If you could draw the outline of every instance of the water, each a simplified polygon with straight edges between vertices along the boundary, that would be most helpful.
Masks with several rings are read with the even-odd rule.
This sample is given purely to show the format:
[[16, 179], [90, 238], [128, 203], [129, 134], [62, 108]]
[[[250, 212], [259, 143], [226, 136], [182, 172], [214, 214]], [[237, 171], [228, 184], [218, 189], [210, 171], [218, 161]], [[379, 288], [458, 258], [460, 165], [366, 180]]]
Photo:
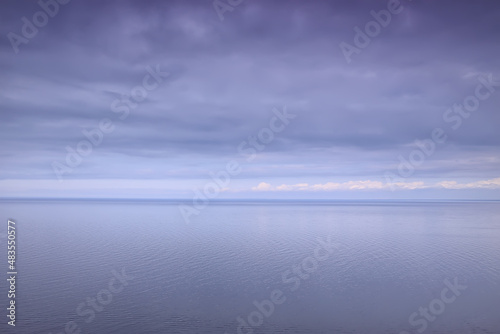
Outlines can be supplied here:
[[[17, 229], [17, 249], [16, 328], [6, 325], [7, 287], [4, 278], [0, 284], [3, 314], [0, 329], [1, 333], [229, 333], [238, 333], [238, 316], [246, 322], [240, 333], [415, 333], [425, 327], [424, 333], [500, 333], [500, 202], [413, 203], [409, 202], [325, 202], [213, 203], [188, 224], [183, 221], [175, 203], [128, 201], [2, 201], [0, 205], [0, 219], [4, 222], [0, 231], [1, 256], [6, 258], [6, 218], [15, 218]], [[277, 304], [265, 302], [260, 314], [254, 303], [272, 299], [274, 289], [281, 291]], [[419, 307], [431, 307], [436, 313], [429, 313], [431, 321], [419, 314]], [[449, 289], [442, 294], [447, 287], [446, 280], [461, 287], [456, 295]], [[94, 307], [89, 305], [87, 298], [96, 298], [100, 294]], [[5, 258], [0, 269], [6, 275], [7, 266]], [[125, 285], [115, 278], [126, 275]], [[408, 317], [417, 311], [411, 325]]]

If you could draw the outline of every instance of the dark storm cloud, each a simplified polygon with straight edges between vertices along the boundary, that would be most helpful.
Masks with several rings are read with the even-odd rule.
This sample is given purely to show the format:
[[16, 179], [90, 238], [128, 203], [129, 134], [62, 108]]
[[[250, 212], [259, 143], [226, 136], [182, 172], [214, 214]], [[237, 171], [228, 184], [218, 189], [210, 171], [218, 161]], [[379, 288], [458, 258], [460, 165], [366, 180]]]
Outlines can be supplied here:
[[[103, 117], [112, 119], [116, 127], [70, 177], [109, 177], [140, 178], [145, 167], [152, 170], [146, 177], [201, 177], [206, 171], [238, 156], [237, 145], [267, 125], [275, 107], [287, 106], [297, 117], [247, 170], [246, 177], [281, 176], [380, 176], [398, 163], [398, 155], [409, 154], [415, 139], [427, 139], [435, 127], [446, 128], [449, 139], [419, 170], [420, 177], [438, 177], [445, 175], [476, 177], [496, 177], [500, 139], [498, 134], [500, 93], [496, 92], [455, 131], [443, 119], [443, 113], [455, 103], [462, 103], [465, 97], [474, 93], [480, 75], [491, 74], [500, 81], [499, 61], [500, 5], [493, 1], [400, 1], [403, 8], [370, 44], [347, 63], [339, 46], [340, 42], [353, 43], [355, 25], [362, 28], [372, 17], [369, 11], [387, 9], [387, 1], [246, 1], [224, 14], [224, 21], [220, 21], [211, 1], [93, 1], [73, 0], [59, 7], [59, 12], [26, 44], [19, 45], [19, 53], [15, 54], [7, 36], [10, 31], [21, 35], [22, 17], [30, 18], [41, 8], [36, 2], [7, 0], [0, 3], [0, 137], [2, 141], [0, 174], [2, 178], [54, 178], [51, 162], [64, 161], [67, 145], [74, 146], [83, 139], [82, 130], [95, 128]], [[141, 83], [148, 67], [157, 65], [172, 74], [123, 120], [110, 110], [111, 103]]]

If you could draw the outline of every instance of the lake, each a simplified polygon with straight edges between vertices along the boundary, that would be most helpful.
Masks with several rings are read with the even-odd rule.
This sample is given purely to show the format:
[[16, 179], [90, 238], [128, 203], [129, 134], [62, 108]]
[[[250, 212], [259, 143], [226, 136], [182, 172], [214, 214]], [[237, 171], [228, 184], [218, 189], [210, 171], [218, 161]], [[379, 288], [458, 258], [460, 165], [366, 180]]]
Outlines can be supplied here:
[[8, 287], [5, 278], [0, 285], [3, 309], [1, 333], [131, 333], [257, 333], [500, 333], [500, 202], [318, 201], [221, 201], [212, 203], [188, 224], [182, 219], [176, 202], [163, 201], [61, 200], [2, 200], [0, 204], [0, 213], [3, 224], [0, 233], [0, 247], [3, 251], [2, 271], [7, 274], [7, 219], [12, 218], [16, 224], [16, 328], [7, 325]]

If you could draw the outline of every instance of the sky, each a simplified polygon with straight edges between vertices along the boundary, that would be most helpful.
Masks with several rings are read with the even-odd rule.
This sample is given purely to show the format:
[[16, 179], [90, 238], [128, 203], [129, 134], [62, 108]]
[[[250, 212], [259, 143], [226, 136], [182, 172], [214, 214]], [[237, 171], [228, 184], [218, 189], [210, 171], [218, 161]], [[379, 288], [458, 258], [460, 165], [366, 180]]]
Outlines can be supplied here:
[[215, 199], [500, 199], [500, 56], [500, 3], [496, 1], [432, 1], [428, 0], [352, 1], [193, 0], [171, 1], [48, 0], [36, 1], [2, 0], [0, 10], [0, 199], [9, 197]]

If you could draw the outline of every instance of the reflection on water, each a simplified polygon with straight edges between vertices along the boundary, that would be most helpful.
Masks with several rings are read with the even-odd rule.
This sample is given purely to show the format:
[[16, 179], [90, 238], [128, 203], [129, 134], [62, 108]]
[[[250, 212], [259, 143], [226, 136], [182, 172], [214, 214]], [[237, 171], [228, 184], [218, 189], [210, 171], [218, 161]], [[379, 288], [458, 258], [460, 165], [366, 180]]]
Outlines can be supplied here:
[[[207, 208], [188, 225], [183, 222], [176, 205], [158, 202], [55, 202], [9, 202], [0, 203], [1, 219], [13, 218], [17, 221], [18, 255], [18, 324], [14, 330], [2, 322], [2, 333], [72, 333], [64, 329], [67, 323], [84, 333], [238, 333], [276, 333], [385, 333], [416, 332], [420, 327], [409, 322], [410, 315], [440, 298], [446, 279], [466, 284], [468, 288], [431, 321], [418, 313], [413, 322], [427, 321], [425, 333], [500, 333], [500, 325], [497, 312], [500, 308], [500, 203], [395, 203], [385, 202], [363, 203], [218, 203]], [[335, 247], [325, 260], [314, 260], [319, 238], [325, 241], [329, 236]], [[115, 276], [123, 270], [133, 278], [123, 286]], [[283, 303], [269, 304], [273, 291], [281, 291]], [[0, 235], [0, 248], [6, 249], [6, 238]], [[115, 292], [107, 295], [113, 277]], [[6, 292], [4, 281], [0, 286]]]

